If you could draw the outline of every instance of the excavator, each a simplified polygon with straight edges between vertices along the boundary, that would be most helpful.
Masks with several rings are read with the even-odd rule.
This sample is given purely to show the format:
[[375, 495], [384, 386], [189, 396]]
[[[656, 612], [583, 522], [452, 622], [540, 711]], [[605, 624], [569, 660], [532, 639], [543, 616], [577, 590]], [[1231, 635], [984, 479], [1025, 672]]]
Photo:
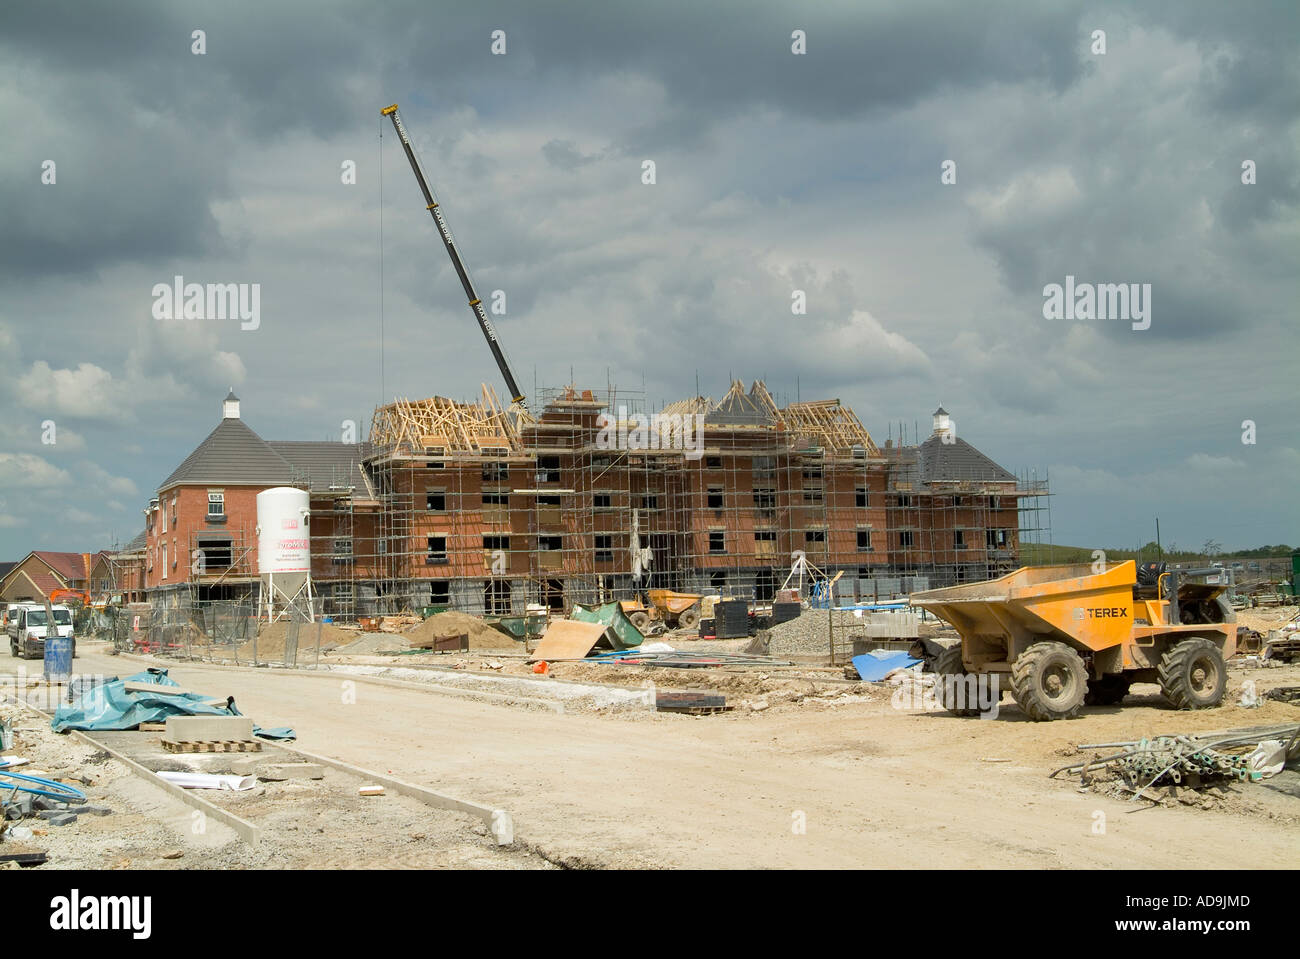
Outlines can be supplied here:
[[506, 384], [511, 401], [526, 413], [525, 399], [503, 353], [495, 330], [465, 268], [445, 219], [424, 175], [398, 110], [396, 103], [381, 109], [381, 115], [389, 117], [402, 145], [433, 220], [462, 285], [470, 307], [473, 312]]

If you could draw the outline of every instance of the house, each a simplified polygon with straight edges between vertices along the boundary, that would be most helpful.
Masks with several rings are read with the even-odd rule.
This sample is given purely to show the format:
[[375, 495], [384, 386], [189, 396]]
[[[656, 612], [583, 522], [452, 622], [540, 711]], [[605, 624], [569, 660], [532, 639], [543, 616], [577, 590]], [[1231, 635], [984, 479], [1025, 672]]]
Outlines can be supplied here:
[[46, 551], [33, 551], [12, 567], [0, 582], [0, 602], [39, 602], [58, 589], [88, 590], [91, 569], [101, 554]]

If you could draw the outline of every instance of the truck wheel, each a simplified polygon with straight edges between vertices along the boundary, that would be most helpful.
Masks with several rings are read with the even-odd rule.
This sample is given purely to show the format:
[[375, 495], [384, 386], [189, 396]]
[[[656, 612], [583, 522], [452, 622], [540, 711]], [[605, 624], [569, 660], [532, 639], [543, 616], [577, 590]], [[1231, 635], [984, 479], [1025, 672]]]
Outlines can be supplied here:
[[629, 617], [630, 621], [638, 630], [642, 630], [646, 628], [650, 621], [649, 615], [643, 611], [635, 611]]
[[19, 647], [15, 641], [11, 640], [10, 644], [11, 656], [16, 658], [20, 657]]
[[[956, 716], [967, 716], [978, 715], [979, 709], [968, 706], [975, 691], [974, 686], [965, 678], [972, 675], [965, 669], [962, 659], [962, 647], [959, 643], [943, 650], [935, 659], [933, 663], [936, 697], [941, 705]], [[963, 691], [959, 694], [956, 689], [960, 681]], [[955, 682], [947, 677], [958, 677]]]
[[677, 625], [681, 628], [689, 629], [698, 625], [700, 618], [698, 610], [691, 608], [682, 612], [678, 618]]
[[1112, 674], [1099, 679], [1090, 679], [1087, 683], [1087, 690], [1084, 700], [1084, 704], [1090, 706], [1103, 706], [1119, 704], [1128, 694], [1131, 684], [1131, 680], [1125, 676]]
[[1193, 637], [1174, 644], [1163, 654], [1158, 670], [1159, 682], [1163, 696], [1177, 709], [1198, 709], [1219, 706], [1226, 691], [1227, 679], [1226, 668], [1220, 649], [1211, 641], [1202, 637]]
[[1013, 696], [1023, 712], [1033, 721], [1046, 721], [1071, 718], [1080, 712], [1087, 689], [1087, 675], [1082, 660], [1074, 649], [1062, 643], [1049, 641], [1032, 644], [1013, 662], [1011, 669], [1011, 682]]

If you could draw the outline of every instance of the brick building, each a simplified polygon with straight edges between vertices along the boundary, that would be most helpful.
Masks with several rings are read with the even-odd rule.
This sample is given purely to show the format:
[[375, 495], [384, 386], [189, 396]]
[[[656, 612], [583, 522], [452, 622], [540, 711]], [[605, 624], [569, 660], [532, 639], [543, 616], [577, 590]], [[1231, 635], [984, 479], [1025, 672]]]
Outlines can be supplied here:
[[502, 409], [486, 386], [479, 404], [439, 398], [392, 403], [376, 410], [368, 444], [265, 441], [241, 420], [238, 398], [227, 396], [221, 422], [161, 485], [148, 510], [142, 574], [151, 596], [185, 593], [191, 602], [240, 598], [256, 592], [256, 494], [269, 487], [292, 486], [309, 490], [313, 582], [322, 612], [341, 617], [447, 605], [478, 613], [520, 612], [531, 601], [557, 608], [631, 596], [641, 588], [660, 587], [769, 600], [800, 553], [819, 570], [844, 573], [836, 591], [841, 600], [864, 599], [997, 575], [1016, 567], [1025, 505], [1046, 493], [1045, 484], [1023, 482], [955, 434], [946, 410], [936, 410], [932, 435], [920, 445], [877, 447], [852, 410], [835, 400], [777, 405], [761, 382], [747, 390], [738, 381], [718, 403], [702, 397], [671, 404], [655, 414], [628, 414], [616, 400], [569, 388], [546, 397], [539, 415]]

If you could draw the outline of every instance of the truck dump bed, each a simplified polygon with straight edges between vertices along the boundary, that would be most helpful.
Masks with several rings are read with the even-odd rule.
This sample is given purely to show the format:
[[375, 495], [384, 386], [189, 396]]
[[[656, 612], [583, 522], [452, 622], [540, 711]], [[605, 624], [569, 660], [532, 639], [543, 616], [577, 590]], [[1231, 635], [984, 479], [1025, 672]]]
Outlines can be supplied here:
[[951, 624], [968, 641], [980, 640], [993, 645], [1004, 645], [1008, 637], [1050, 639], [1100, 650], [1128, 639], [1132, 629], [1133, 588], [1136, 582], [1136, 564], [1128, 560], [1096, 574], [1088, 564], [1023, 568], [1000, 578], [984, 582], [942, 588], [911, 594], [910, 604], [927, 610]]

